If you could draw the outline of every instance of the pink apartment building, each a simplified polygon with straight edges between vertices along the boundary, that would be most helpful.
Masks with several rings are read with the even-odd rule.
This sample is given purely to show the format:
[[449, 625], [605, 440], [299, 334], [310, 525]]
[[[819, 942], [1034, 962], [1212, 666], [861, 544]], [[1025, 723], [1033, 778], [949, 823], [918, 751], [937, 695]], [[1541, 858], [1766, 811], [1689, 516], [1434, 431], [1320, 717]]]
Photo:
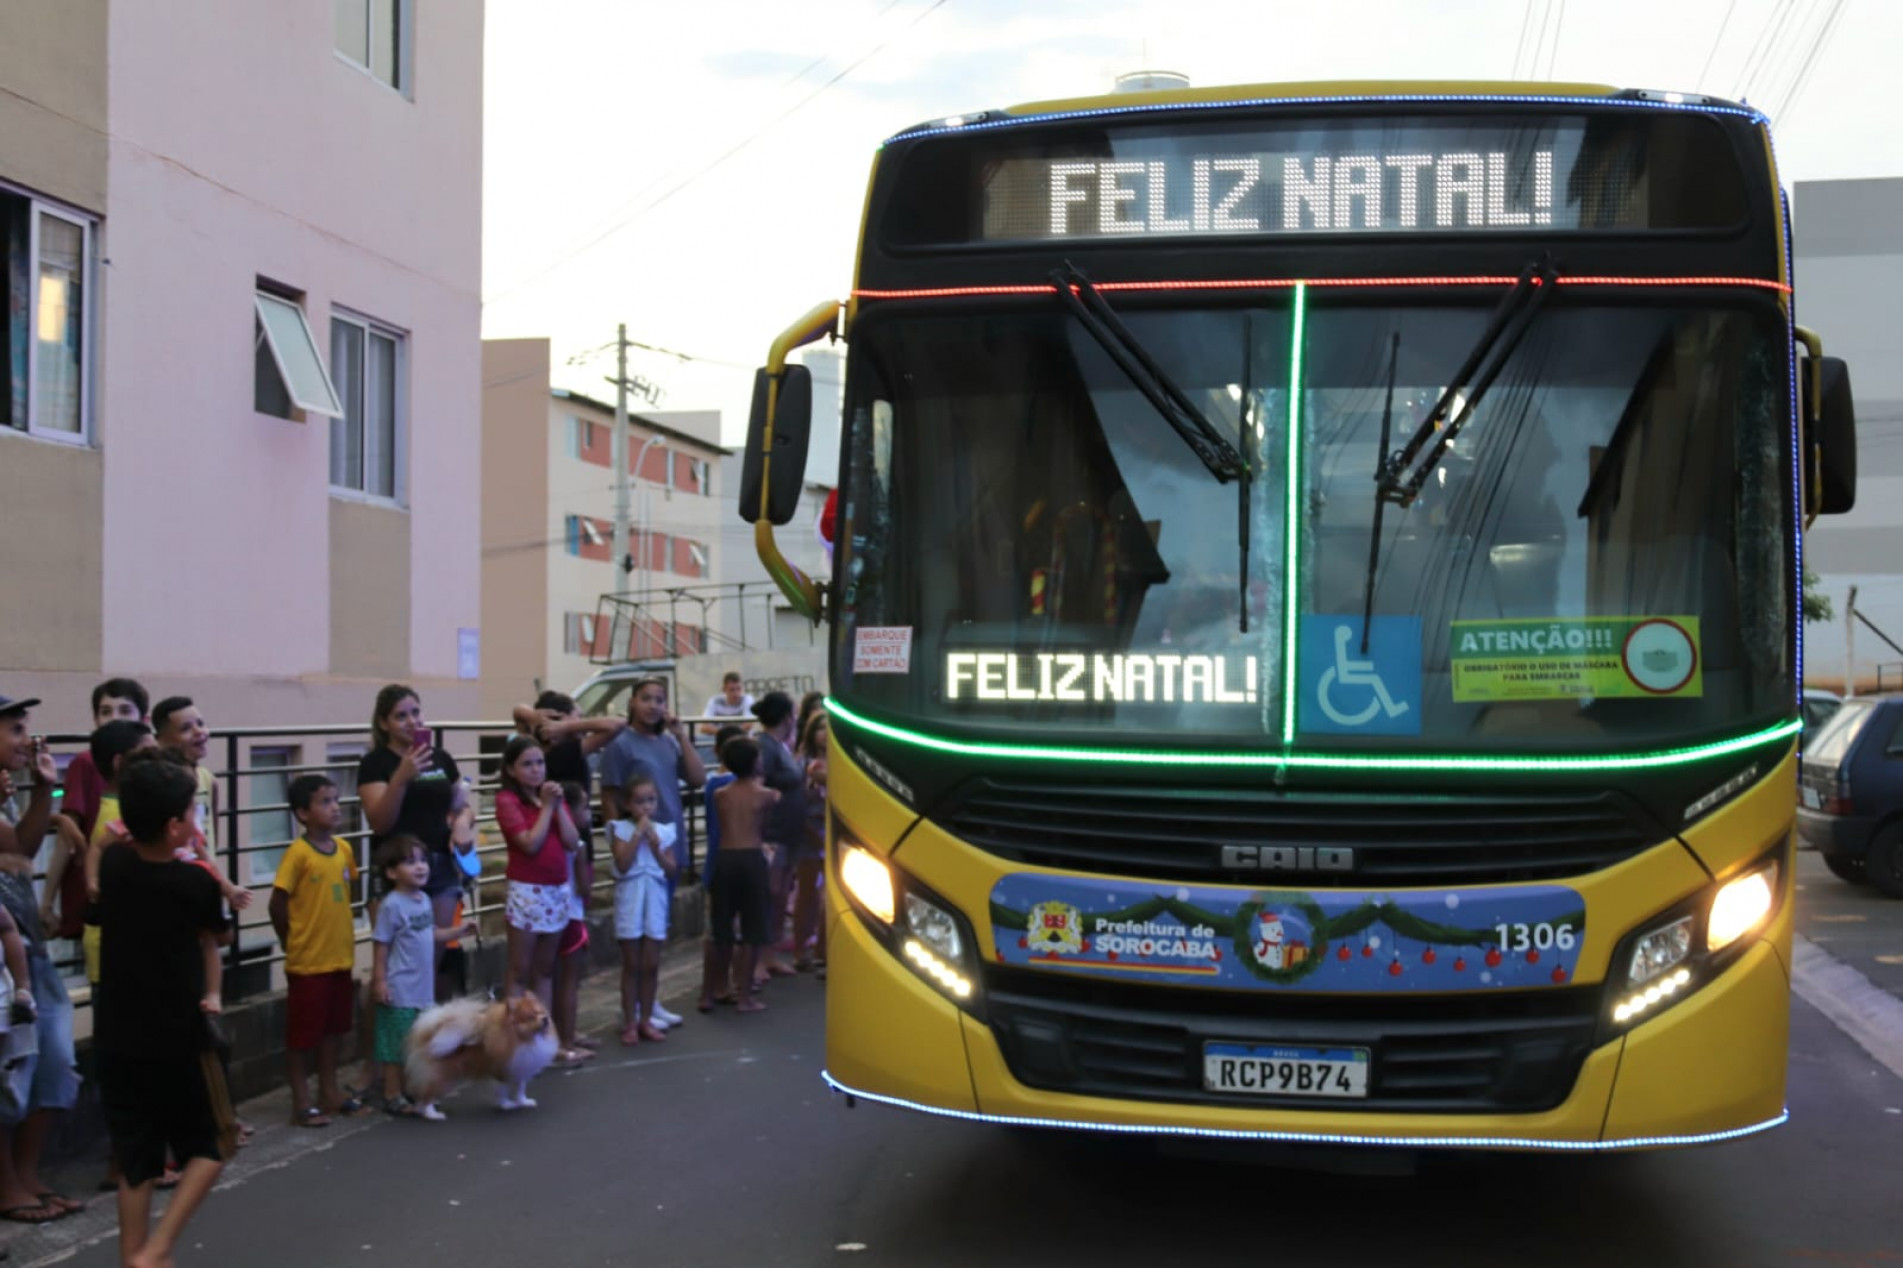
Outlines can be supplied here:
[[16, 0], [0, 7], [0, 316], [0, 511], [12, 542], [0, 556], [0, 691], [46, 699], [37, 719], [48, 729], [82, 729], [90, 686], [104, 674], [136, 674], [158, 695], [192, 694], [216, 726], [366, 721], [376, 687], [395, 678], [416, 684], [437, 719], [475, 715], [480, 671], [480, 273], [483, 9], [479, 0], [427, 5], [411, 0], [202, 0], [185, 6], [114, 0]]

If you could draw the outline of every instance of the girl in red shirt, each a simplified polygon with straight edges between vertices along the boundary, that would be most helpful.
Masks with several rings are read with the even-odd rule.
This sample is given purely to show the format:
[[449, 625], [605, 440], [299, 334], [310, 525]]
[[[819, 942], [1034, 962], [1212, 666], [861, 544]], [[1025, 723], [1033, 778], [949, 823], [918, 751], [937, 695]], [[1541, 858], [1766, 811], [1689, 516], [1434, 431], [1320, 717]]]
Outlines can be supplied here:
[[508, 950], [505, 994], [511, 996], [522, 990], [533, 990], [552, 1008], [551, 981], [561, 937], [570, 919], [571, 856], [579, 847], [579, 834], [564, 802], [560, 786], [547, 779], [544, 752], [532, 736], [513, 736], [502, 753], [501, 787], [495, 799], [496, 820], [508, 846], [506, 873], [508, 888], [506, 907]]

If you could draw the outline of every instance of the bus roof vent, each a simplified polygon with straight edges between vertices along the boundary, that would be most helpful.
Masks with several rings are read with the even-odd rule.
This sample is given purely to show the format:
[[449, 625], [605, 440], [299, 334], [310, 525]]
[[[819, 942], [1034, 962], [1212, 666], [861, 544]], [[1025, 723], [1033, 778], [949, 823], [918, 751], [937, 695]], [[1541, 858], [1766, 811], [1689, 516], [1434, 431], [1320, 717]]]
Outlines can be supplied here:
[[1190, 84], [1188, 76], [1179, 72], [1159, 70], [1138, 70], [1117, 75], [1114, 82], [1114, 92], [1121, 93], [1182, 89], [1188, 88]]

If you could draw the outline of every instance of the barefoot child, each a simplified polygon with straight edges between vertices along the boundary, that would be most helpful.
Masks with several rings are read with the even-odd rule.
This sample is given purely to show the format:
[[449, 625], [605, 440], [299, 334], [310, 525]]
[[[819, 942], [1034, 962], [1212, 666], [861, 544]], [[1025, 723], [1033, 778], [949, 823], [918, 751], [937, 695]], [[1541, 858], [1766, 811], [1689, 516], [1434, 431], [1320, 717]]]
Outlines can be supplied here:
[[[730, 740], [721, 754], [735, 781], [716, 792], [715, 807], [720, 827], [720, 852], [715, 865], [713, 927], [716, 949], [715, 982], [728, 981], [728, 960], [733, 957], [732, 979], [739, 994], [738, 1012], [758, 1012], [767, 1007], [757, 999], [755, 968], [761, 947], [768, 945], [771, 937], [769, 863], [761, 831], [765, 816], [781, 799], [778, 791], [767, 788], [759, 769], [761, 747], [753, 739], [743, 737]], [[735, 957], [734, 920], [740, 921], [740, 950]]]
[[622, 1044], [632, 1046], [640, 1040], [663, 1041], [666, 1035], [655, 1023], [653, 1013], [658, 985], [658, 966], [668, 927], [668, 878], [679, 871], [675, 855], [676, 828], [673, 824], [655, 822], [660, 796], [654, 779], [639, 773], [625, 784], [617, 801], [626, 812], [611, 825], [616, 907], [615, 924], [622, 960]]
[[377, 1004], [375, 1059], [381, 1063], [385, 1111], [398, 1117], [419, 1117], [441, 1122], [445, 1116], [433, 1102], [417, 1105], [404, 1092], [405, 1039], [420, 1013], [433, 1005], [435, 944], [475, 934], [472, 922], [459, 927], [436, 927], [432, 900], [423, 892], [429, 875], [426, 847], [412, 835], [398, 834], [386, 839], [377, 849], [375, 863], [391, 888], [380, 903], [372, 936], [375, 944], [372, 995]]
[[[311, 1128], [328, 1126], [331, 1114], [356, 1114], [363, 1108], [361, 1102], [344, 1094], [337, 1077], [340, 1042], [353, 1028], [355, 951], [350, 889], [358, 873], [351, 845], [333, 836], [342, 816], [335, 783], [324, 775], [307, 773], [292, 781], [287, 799], [304, 834], [288, 848], [278, 867], [269, 904], [271, 922], [286, 953], [287, 1068], [293, 1104], [292, 1125]], [[320, 1103], [312, 1104], [306, 1080], [307, 1055], [315, 1049]]]

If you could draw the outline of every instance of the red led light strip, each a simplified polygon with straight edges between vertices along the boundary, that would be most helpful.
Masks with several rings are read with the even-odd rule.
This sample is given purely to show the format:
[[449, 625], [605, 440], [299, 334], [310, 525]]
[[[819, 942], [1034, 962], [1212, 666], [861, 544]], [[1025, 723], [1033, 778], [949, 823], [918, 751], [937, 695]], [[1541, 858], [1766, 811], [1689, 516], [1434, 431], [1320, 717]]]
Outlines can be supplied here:
[[[1465, 276], [1406, 276], [1351, 278], [1192, 280], [1152, 282], [1098, 282], [1097, 289], [1103, 292], [1227, 290], [1232, 289], [1289, 289], [1301, 283], [1313, 288], [1436, 286], [1511, 286], [1519, 280], [1514, 276], [1473, 275]], [[1712, 286], [1755, 288], [1788, 295], [1792, 288], [1786, 283], [1753, 277], [1697, 276], [1648, 277], [1597, 275], [1568, 275], [1557, 279], [1562, 286], [1651, 287], [1679, 287]], [[1038, 296], [1051, 294], [1050, 284], [935, 288], [902, 290], [854, 290], [853, 297], [864, 300], [923, 299], [994, 296]]]

